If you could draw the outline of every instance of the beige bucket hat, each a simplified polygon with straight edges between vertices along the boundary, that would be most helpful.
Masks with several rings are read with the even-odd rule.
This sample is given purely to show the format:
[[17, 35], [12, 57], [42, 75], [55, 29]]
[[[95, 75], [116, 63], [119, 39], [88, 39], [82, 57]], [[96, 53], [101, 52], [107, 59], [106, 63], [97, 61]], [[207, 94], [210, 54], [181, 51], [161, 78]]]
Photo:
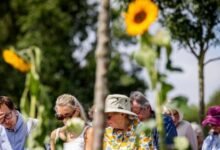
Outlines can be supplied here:
[[118, 112], [134, 116], [138, 116], [135, 113], [131, 112], [131, 105], [130, 100], [127, 96], [119, 94], [111, 94], [113, 95], [108, 95], [105, 101], [105, 113], [114, 112]]

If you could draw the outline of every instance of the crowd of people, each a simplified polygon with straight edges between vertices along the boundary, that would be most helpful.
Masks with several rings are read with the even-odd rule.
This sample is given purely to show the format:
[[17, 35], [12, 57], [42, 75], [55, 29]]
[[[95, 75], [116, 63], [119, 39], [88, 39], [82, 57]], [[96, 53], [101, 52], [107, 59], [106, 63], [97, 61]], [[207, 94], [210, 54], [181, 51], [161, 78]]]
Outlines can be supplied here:
[[[198, 123], [191, 123], [184, 119], [183, 113], [175, 106], [169, 103], [164, 106], [162, 115], [165, 135], [164, 139], [160, 139], [157, 127], [150, 129], [150, 132], [140, 131], [142, 132], [136, 132], [138, 128], [146, 122], [155, 118], [155, 114], [147, 98], [139, 90], [134, 92], [131, 92], [130, 97], [120, 94], [109, 94], [105, 100], [105, 125], [103, 143], [103, 150], [156, 150], [160, 149], [159, 141], [161, 140], [165, 141], [166, 149], [175, 149], [174, 142], [176, 137], [185, 137], [189, 144], [189, 149], [196, 150], [220, 150], [220, 105], [216, 106], [212, 106], [208, 108], [207, 114], [200, 126]], [[89, 113], [90, 122], [88, 119], [84, 109], [76, 97], [70, 94], [63, 94], [57, 97], [55, 106], [56, 118], [63, 122], [63, 126], [51, 131], [49, 149], [55, 150], [58, 143], [63, 143], [61, 147], [65, 150], [92, 150], [93, 141], [95, 133], [92, 124], [93, 113], [95, 110], [95, 106], [93, 106]], [[20, 112], [16, 108], [11, 98], [6, 96], [0, 96], [0, 150], [24, 150], [26, 141], [32, 132], [36, 127], [39, 122], [33, 118], [24, 118]], [[68, 121], [73, 118], [78, 118], [85, 122], [80, 133], [71, 132], [67, 131]], [[209, 126], [209, 133], [205, 139], [202, 127]]]

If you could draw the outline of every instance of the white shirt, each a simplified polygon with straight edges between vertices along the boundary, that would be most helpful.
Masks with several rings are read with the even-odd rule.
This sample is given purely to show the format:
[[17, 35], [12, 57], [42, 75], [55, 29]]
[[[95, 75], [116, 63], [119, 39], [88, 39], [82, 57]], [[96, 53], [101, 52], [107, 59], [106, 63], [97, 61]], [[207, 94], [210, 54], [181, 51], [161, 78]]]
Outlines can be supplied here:
[[[74, 150], [72, 149], [77, 150], [84, 150], [85, 144], [85, 137], [84, 139], [85, 133], [89, 127], [90, 126], [86, 126], [80, 135], [76, 138], [69, 142], [67, 142], [63, 143], [63, 150]], [[60, 128], [58, 128], [56, 134], [56, 138], [54, 139], [58, 139], [58, 135], [59, 135]]]
[[193, 150], [198, 150], [198, 146], [196, 134], [192, 128], [191, 124], [187, 121], [183, 120], [179, 122], [176, 128], [177, 130], [178, 136], [183, 136], [187, 138], [190, 145]]

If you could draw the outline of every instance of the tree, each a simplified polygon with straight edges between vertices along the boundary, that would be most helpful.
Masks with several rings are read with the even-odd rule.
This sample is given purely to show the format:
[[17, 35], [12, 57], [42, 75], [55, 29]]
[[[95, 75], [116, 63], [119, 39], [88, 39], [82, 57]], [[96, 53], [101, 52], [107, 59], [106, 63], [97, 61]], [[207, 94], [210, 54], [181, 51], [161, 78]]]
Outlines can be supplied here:
[[[59, 125], [55, 120], [53, 107], [57, 96], [64, 93], [69, 93], [74, 94], [85, 107], [90, 106], [93, 102], [94, 95], [95, 73], [96, 64], [94, 56], [96, 40], [89, 40], [88, 36], [96, 31], [97, 11], [97, 3], [89, 3], [85, 0], [78, 1], [58, 0], [46, 0], [26, 1], [18, 0], [14, 1], [10, 0], [0, 2], [1, 13], [0, 16], [0, 32], [2, 36], [0, 38], [0, 48], [1, 50], [8, 47], [9, 45], [13, 45], [16, 49], [22, 49], [34, 45], [40, 47], [42, 55], [41, 73], [39, 74], [41, 82], [46, 86], [45, 90], [49, 96], [49, 97], [39, 100], [45, 102], [47, 106], [44, 112], [46, 118], [42, 118], [44, 123], [41, 134], [35, 141], [42, 145], [48, 137], [52, 129]], [[123, 91], [123, 93], [129, 94], [131, 89], [145, 89], [146, 87], [143, 81], [136, 76], [139, 70], [134, 70], [128, 75], [122, 66], [122, 62], [116, 51], [117, 57], [112, 57], [110, 64], [111, 68], [109, 69], [108, 80], [115, 81], [110, 83], [109, 82], [110, 92], [118, 92]], [[25, 75], [15, 70], [1, 59], [0, 60], [1, 65], [0, 70], [1, 78], [0, 91], [1, 95], [7, 95], [13, 97], [18, 107], [20, 104], [20, 99], [25, 83]], [[124, 78], [126, 78], [126, 85]]]
[[205, 66], [209, 63], [216, 60], [220, 59], [220, 57], [212, 58], [206, 61], [206, 55], [208, 51], [212, 47], [217, 45], [219, 41], [219, 38], [215, 32], [217, 32], [219, 27], [220, 17], [219, 15], [218, 0], [212, 0], [208, 1], [200, 0], [196, 0], [178, 1], [178, 4], [176, 1], [164, 0], [157, 0], [162, 14], [161, 22], [169, 28], [172, 34], [173, 39], [177, 41], [179, 45], [184, 47], [187, 51], [188, 49], [192, 55], [196, 58], [198, 67], [199, 91], [199, 117], [200, 123], [204, 117], [204, 109], [205, 111], [204, 103], [204, 97], [205, 93], [204, 88], [204, 78], [205, 80], [204, 72]]
[[109, 48], [110, 41], [109, 26], [110, 20], [109, 15], [110, 1], [108, 0], [101, 0], [100, 2], [100, 6], [101, 8], [99, 13], [98, 22], [97, 42], [96, 55], [97, 62], [96, 65], [96, 70], [95, 93], [95, 106], [96, 112], [95, 110], [94, 127], [94, 132], [96, 133], [94, 139], [94, 144], [93, 149], [98, 150], [102, 150], [104, 130], [105, 123], [104, 125], [105, 120], [104, 111], [105, 103], [105, 99], [108, 93], [108, 81], [107, 77], [109, 61], [110, 47]]

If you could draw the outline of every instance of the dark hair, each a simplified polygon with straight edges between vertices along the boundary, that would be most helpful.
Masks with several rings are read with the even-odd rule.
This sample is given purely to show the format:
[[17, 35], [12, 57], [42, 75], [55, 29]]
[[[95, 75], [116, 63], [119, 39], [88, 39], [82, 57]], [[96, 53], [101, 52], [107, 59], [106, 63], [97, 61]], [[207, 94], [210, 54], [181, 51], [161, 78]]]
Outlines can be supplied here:
[[150, 105], [149, 101], [147, 99], [142, 93], [138, 91], [135, 91], [130, 93], [130, 99], [132, 104], [134, 100], [135, 101], [142, 106], [146, 105]]
[[6, 96], [0, 96], [0, 108], [4, 103], [10, 110], [14, 110], [15, 108], [15, 106], [11, 98]]

